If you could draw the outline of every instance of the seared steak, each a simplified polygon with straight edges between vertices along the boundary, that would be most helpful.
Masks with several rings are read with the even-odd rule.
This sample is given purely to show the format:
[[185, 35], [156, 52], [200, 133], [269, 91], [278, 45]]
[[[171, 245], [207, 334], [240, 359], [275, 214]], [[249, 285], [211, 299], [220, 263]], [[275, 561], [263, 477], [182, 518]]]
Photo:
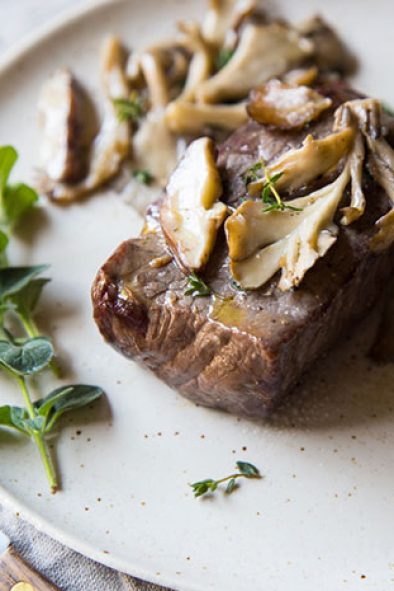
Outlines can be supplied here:
[[[394, 249], [377, 255], [372, 253], [367, 243], [375, 230], [372, 225], [389, 207], [389, 201], [383, 190], [365, 172], [363, 185], [368, 204], [364, 216], [350, 226], [341, 226], [338, 240], [325, 256], [309, 271], [299, 287], [292, 291], [282, 292], [277, 287], [277, 276], [257, 291], [239, 291], [232, 281], [228, 268], [227, 247], [223, 235], [219, 236], [214, 252], [203, 275], [215, 295], [196, 299], [184, 295], [188, 279], [169, 255], [158, 221], [159, 203], [148, 210], [146, 228], [139, 237], [124, 242], [98, 273], [92, 291], [95, 319], [104, 338], [122, 353], [149, 368], [167, 383], [195, 402], [248, 416], [266, 416], [340, 335], [365, 314], [380, 293], [394, 267]], [[219, 148], [218, 162], [225, 188], [223, 199], [235, 206], [246, 190], [241, 175], [262, 156], [268, 163], [277, 155], [291, 148], [298, 148], [309, 132], [320, 138], [331, 131], [333, 111], [340, 103], [356, 97], [355, 93], [342, 87], [319, 89], [334, 100], [333, 108], [315, 124], [300, 132], [292, 133], [269, 129], [252, 121], [235, 133]]]

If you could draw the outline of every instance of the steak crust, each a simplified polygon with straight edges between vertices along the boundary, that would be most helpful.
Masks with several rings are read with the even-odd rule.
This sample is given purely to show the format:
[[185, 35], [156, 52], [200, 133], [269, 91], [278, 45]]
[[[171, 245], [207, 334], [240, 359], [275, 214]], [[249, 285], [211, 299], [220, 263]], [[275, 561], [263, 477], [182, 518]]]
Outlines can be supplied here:
[[[389, 209], [389, 202], [385, 192], [365, 173], [364, 188], [368, 207], [361, 219], [347, 227], [340, 226], [339, 239], [326, 255], [306, 275], [300, 286], [293, 291], [283, 292], [277, 288], [277, 276], [259, 290], [242, 293], [233, 286], [228, 268], [227, 249], [223, 235], [219, 236], [215, 250], [203, 275], [215, 295], [198, 299], [184, 294], [188, 280], [172, 258], [168, 263], [168, 250], [158, 222], [159, 203], [151, 207], [147, 214], [147, 224], [140, 237], [125, 241], [99, 271], [92, 288], [94, 318], [104, 338], [121, 353], [148, 368], [168, 384], [196, 403], [251, 417], [269, 415], [287, 393], [291, 391], [304, 373], [331, 347], [338, 337], [366, 314], [380, 294], [394, 268], [394, 248], [378, 255], [371, 253], [368, 245], [375, 221]], [[340, 103], [358, 96], [352, 91], [341, 86], [319, 90], [334, 99], [333, 109], [317, 123], [302, 132], [291, 133], [269, 129], [252, 121], [236, 132], [219, 148], [218, 163], [224, 183], [226, 201], [236, 205], [245, 190], [240, 175], [262, 156], [268, 162], [283, 151], [300, 146], [308, 133], [318, 137], [326, 135], [331, 128], [333, 111]]]

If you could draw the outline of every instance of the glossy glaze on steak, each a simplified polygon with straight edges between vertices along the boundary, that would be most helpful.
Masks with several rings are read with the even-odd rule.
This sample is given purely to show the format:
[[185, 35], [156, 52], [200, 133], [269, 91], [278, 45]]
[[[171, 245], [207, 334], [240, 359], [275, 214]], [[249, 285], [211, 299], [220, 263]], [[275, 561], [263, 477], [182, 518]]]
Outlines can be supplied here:
[[[337, 242], [321, 260], [309, 271], [299, 287], [292, 291], [283, 292], [278, 289], [276, 276], [259, 290], [246, 292], [236, 290], [228, 270], [227, 248], [223, 234], [219, 236], [214, 252], [203, 275], [215, 295], [203, 298], [184, 296], [188, 279], [172, 258], [169, 263], [168, 250], [158, 223], [159, 204], [152, 206], [147, 215], [147, 228], [140, 237], [124, 242], [98, 273], [92, 291], [95, 319], [104, 338], [119, 351], [146, 366], [167, 383], [195, 402], [246, 416], [267, 416], [300, 379], [303, 373], [353, 324], [363, 317], [381, 292], [394, 267], [394, 249], [378, 255], [372, 254], [368, 246], [375, 220], [389, 209], [389, 200], [382, 190], [365, 172], [364, 189], [367, 200], [367, 210], [362, 218], [350, 226], [341, 226]], [[246, 190], [240, 176], [262, 156], [267, 163], [282, 152], [299, 147], [308, 133], [320, 138], [331, 131], [333, 110], [342, 102], [355, 98], [356, 94], [341, 86], [319, 89], [334, 100], [333, 108], [319, 122], [300, 132], [292, 133], [269, 129], [252, 121], [233, 134], [219, 149], [218, 162], [225, 188], [223, 200], [235, 206]]]

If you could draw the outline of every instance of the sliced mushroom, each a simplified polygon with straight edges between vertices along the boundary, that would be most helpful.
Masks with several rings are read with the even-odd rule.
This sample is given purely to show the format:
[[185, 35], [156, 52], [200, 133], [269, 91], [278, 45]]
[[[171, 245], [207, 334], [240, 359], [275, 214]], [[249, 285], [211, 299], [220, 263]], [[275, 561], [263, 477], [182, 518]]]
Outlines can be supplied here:
[[239, 27], [243, 20], [255, 10], [257, 4], [256, 0], [210, 0], [209, 4], [209, 8], [204, 20], [202, 29], [204, 37], [211, 43], [222, 47], [226, 40], [228, 32]]
[[194, 141], [188, 147], [184, 156], [173, 173], [167, 186], [165, 199], [160, 211], [160, 217], [162, 229], [171, 250], [181, 266], [187, 270], [199, 270], [205, 266], [213, 249], [218, 229], [223, 222], [227, 214], [227, 207], [218, 200], [222, 193], [222, 186], [220, 176], [216, 166], [214, 154], [214, 144], [210, 138], [204, 137]]
[[250, 117], [262, 124], [269, 125], [282, 129], [299, 129], [320, 116], [322, 112], [331, 107], [332, 103], [331, 99], [324, 97], [314, 90], [305, 86], [296, 86], [287, 84], [275, 79], [274, 79], [255, 89], [252, 90], [247, 108]]
[[[342, 158], [348, 154], [353, 144], [355, 133], [352, 128], [347, 128], [320, 139], [315, 139], [310, 135], [307, 136], [301, 148], [288, 151], [273, 164], [267, 167], [270, 175], [273, 176], [279, 173], [283, 173], [281, 177], [275, 183], [279, 190], [285, 189], [291, 192], [307, 185], [321, 175], [326, 173], [339, 164]], [[248, 189], [251, 194], [257, 194], [263, 187], [265, 182], [263, 178], [249, 184]]]
[[[330, 247], [335, 243], [338, 230], [333, 222], [334, 216], [350, 178], [349, 166], [346, 166], [338, 178], [332, 183], [309, 195], [311, 202], [302, 212], [291, 214], [287, 212], [270, 212], [265, 214], [265, 223], [263, 218], [259, 225], [261, 244], [267, 244], [268, 238], [275, 241], [261, 249], [242, 261], [231, 260], [230, 269], [235, 280], [245, 289], [257, 289], [263, 285], [281, 269], [282, 273], [278, 286], [281, 290], [285, 291], [300, 284], [305, 274], [315, 263], [320, 257], [324, 256]], [[275, 222], [275, 232], [270, 228]], [[287, 202], [292, 205], [300, 200]], [[299, 223], [294, 227], [297, 219]], [[275, 217], [279, 218], [274, 222]]]
[[88, 166], [88, 149], [91, 138], [92, 126], [87, 125], [88, 117], [87, 118], [86, 98], [80, 86], [70, 71], [62, 69], [55, 72], [43, 86], [38, 105], [39, 116], [43, 131], [43, 139], [40, 148], [41, 162], [47, 176], [53, 181], [74, 183], [80, 180], [86, 175]]
[[130, 131], [127, 123], [118, 120], [113, 100], [119, 98], [127, 98], [129, 93], [128, 87], [123, 68], [123, 52], [119, 39], [110, 36], [106, 41], [103, 47], [101, 65], [103, 86], [105, 95], [104, 116], [101, 128], [93, 143], [88, 176], [83, 181], [74, 185], [46, 182], [44, 188], [54, 200], [63, 201], [71, 201], [77, 199], [99, 187], [115, 175], [119, 170], [121, 163], [129, 152], [130, 140]]
[[199, 104], [183, 101], [174, 101], [168, 105], [166, 112], [166, 121], [171, 131], [178, 134], [199, 134], [205, 126], [220, 127], [223, 129], [234, 130], [238, 128], [247, 121], [246, 103], [242, 103], [227, 105], [221, 105]]
[[282, 74], [293, 67], [299, 65], [313, 50], [312, 44], [307, 40], [301, 37], [297, 32], [282, 24], [275, 23], [268, 25], [256, 25], [250, 24], [245, 26], [240, 35], [240, 41], [231, 60], [215, 75], [201, 85], [197, 93], [197, 100], [204, 102], [217, 102], [228, 100], [244, 98], [252, 88]]
[[357, 64], [354, 57], [335, 32], [320, 16], [314, 16], [299, 24], [297, 28], [300, 34], [310, 39], [314, 46], [313, 62], [317, 66], [319, 70], [331, 70], [338, 71], [345, 74], [349, 74], [355, 71]]

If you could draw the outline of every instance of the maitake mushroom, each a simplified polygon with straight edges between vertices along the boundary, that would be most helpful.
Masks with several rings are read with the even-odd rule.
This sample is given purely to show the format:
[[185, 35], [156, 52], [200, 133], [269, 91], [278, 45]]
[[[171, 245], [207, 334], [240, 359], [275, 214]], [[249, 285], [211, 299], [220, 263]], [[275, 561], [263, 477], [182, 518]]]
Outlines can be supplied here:
[[171, 176], [166, 189], [166, 195], [160, 211], [161, 227], [171, 250], [181, 266], [187, 270], [199, 270], [205, 266], [214, 247], [218, 230], [227, 215], [227, 207], [218, 200], [222, 193], [222, 186], [220, 176], [216, 166], [213, 141], [209, 138], [203, 137], [191, 143], [187, 149], [184, 156]]
[[[314, 139], [311, 134], [306, 137], [301, 148], [287, 151], [274, 162], [266, 167], [271, 176], [282, 175], [276, 182], [276, 187], [280, 190], [294, 191], [308, 184], [319, 176], [323, 175], [335, 167], [344, 156], [348, 154], [353, 144], [355, 133], [352, 128], [346, 128], [319, 139]], [[253, 195], [259, 193], [266, 181], [262, 178], [252, 182], [248, 186], [249, 193]]]
[[269, 25], [262, 25], [248, 24], [241, 30], [239, 43], [231, 60], [217, 73], [201, 85], [197, 93], [197, 100], [203, 102], [216, 102], [244, 98], [248, 93], [250, 89], [269, 80], [270, 78], [280, 76], [293, 67], [303, 62], [313, 51], [313, 44], [301, 36], [293, 29], [283, 24], [274, 23]]
[[[365, 158], [365, 142], [369, 153], [369, 169], [374, 178], [384, 189], [393, 204], [392, 209], [375, 223], [378, 230], [371, 240], [371, 248], [376, 251], [388, 248], [394, 241], [394, 151], [382, 134], [380, 102], [374, 99], [360, 99], [345, 103], [338, 108], [335, 115], [334, 133], [318, 141], [308, 136], [301, 149], [289, 151], [274, 164], [266, 169], [272, 177], [278, 173], [284, 173], [276, 180], [276, 188], [295, 190], [309, 183], [321, 174], [340, 165], [346, 155], [346, 160], [342, 171], [335, 181], [319, 190], [306, 196], [285, 202], [286, 207], [281, 211], [265, 211], [261, 202], [249, 201], [242, 203], [226, 222], [225, 227], [229, 247], [230, 267], [234, 279], [245, 289], [256, 289], [268, 281], [278, 270], [283, 270], [277, 287], [285, 291], [300, 284], [305, 274], [328, 250], [336, 241], [338, 228], [334, 221], [335, 214], [342, 200], [347, 186], [351, 183], [350, 205], [342, 210], [343, 216], [339, 223], [346, 225], [353, 223], [363, 215], [365, 208], [365, 198], [362, 187]], [[254, 189], [264, 187], [262, 179], [254, 182]]]
[[253, 203], [250, 207], [245, 202], [227, 221], [225, 227], [230, 250], [230, 269], [235, 280], [245, 289], [256, 289], [265, 283], [281, 269], [282, 273], [278, 286], [283, 291], [299, 285], [307, 271], [314, 265], [317, 259], [325, 255], [329, 248], [335, 243], [338, 230], [333, 221], [334, 216], [350, 178], [349, 168], [347, 165], [340, 176], [331, 184], [307, 196], [290, 201], [285, 204], [303, 211], [264, 212], [262, 204]]

